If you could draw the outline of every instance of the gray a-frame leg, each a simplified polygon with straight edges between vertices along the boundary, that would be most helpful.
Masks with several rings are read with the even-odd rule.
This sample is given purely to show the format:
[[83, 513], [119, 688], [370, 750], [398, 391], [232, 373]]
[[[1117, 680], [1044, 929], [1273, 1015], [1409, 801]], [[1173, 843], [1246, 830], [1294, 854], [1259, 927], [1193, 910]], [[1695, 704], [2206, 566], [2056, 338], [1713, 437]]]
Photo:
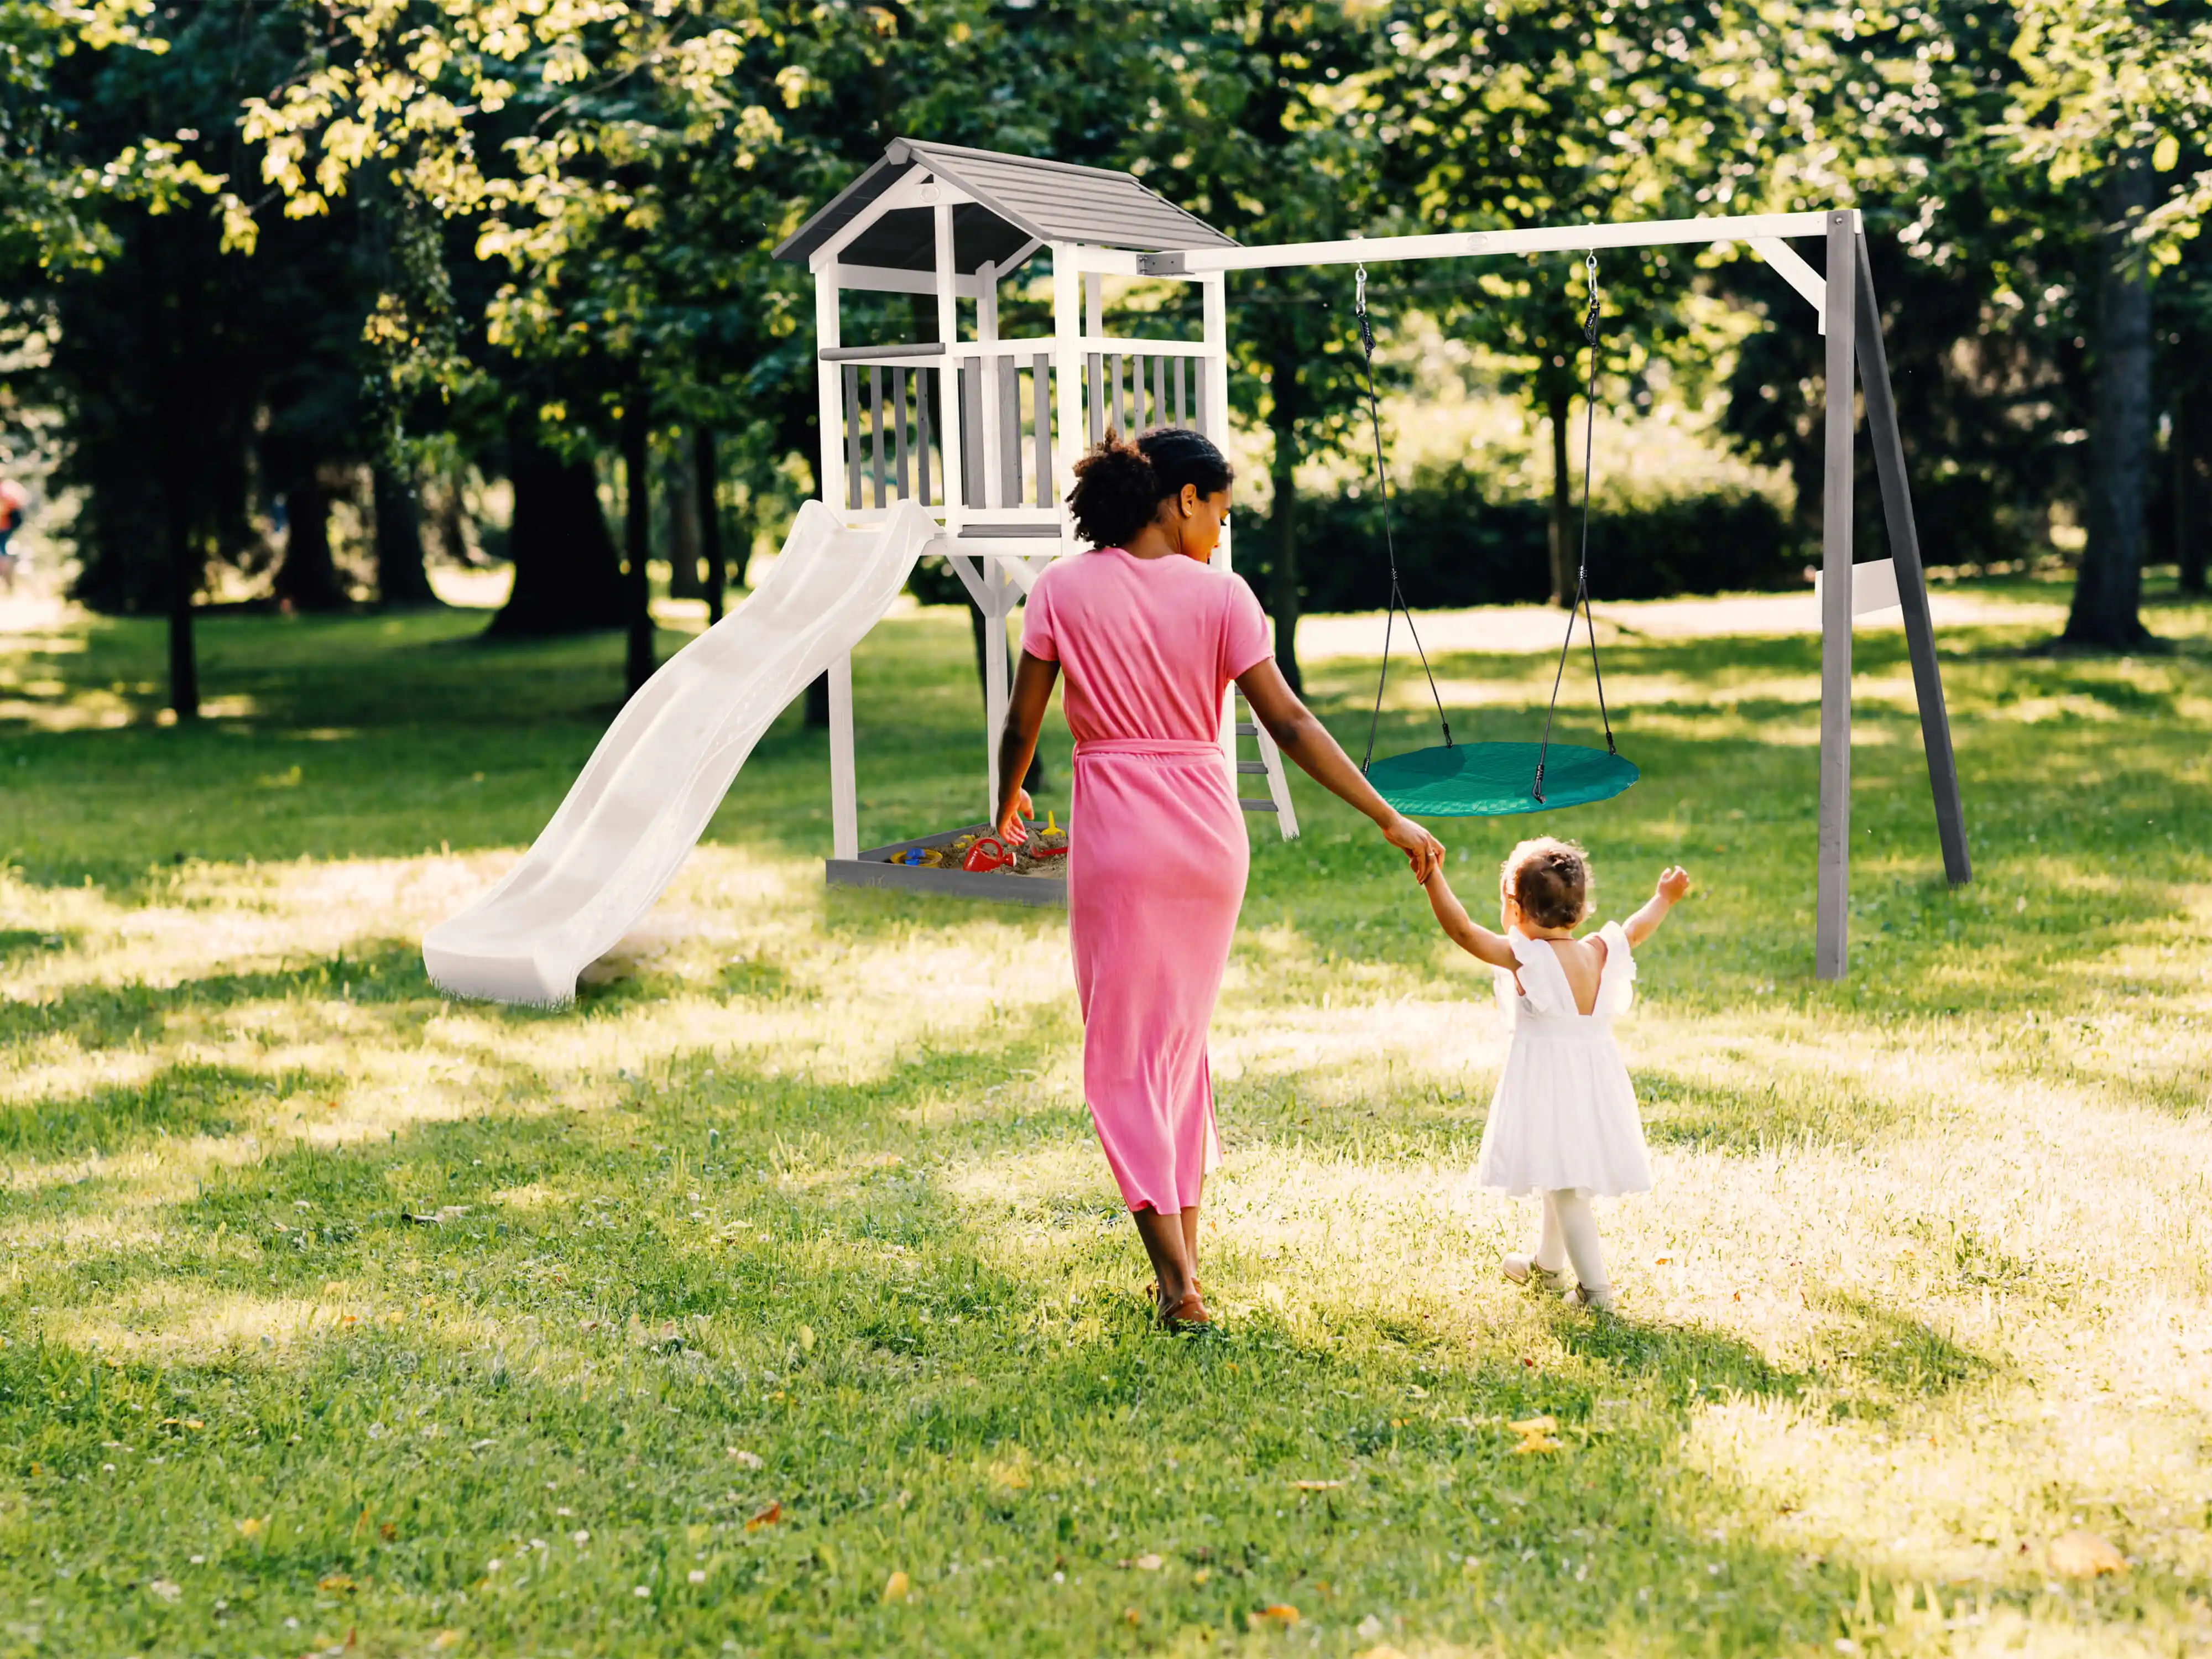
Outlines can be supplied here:
[[1946, 875], [1954, 885], [1972, 879], [1960, 793], [1900, 436], [1865, 241], [1849, 210], [1828, 217], [1826, 258], [1826, 407], [1825, 411], [1820, 755], [1815, 973], [1820, 979], [1841, 979], [1848, 970], [1853, 574], [1854, 382], [1863, 390], [1911, 660]]
[[1815, 977], [1839, 980], [1848, 968], [1852, 640], [1855, 301], [1855, 214], [1845, 209], [1827, 216], [1826, 274], [1826, 374], [1821, 629], [1821, 680]]
[[1869, 430], [1882, 495], [1887, 538], [1893, 562], [1947, 879], [1955, 886], [1972, 881], [1972, 868], [1964, 827], [1960, 792], [1934, 637], [1929, 601], [1866, 240], [1863, 234], [1856, 239], [1857, 349]]

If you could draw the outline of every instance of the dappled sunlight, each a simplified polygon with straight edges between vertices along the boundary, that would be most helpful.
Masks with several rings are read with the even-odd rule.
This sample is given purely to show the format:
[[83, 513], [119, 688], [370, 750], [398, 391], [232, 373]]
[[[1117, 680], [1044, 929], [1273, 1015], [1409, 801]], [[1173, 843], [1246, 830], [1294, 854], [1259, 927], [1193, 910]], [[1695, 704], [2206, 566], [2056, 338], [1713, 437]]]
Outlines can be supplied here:
[[[1375, 1607], [1483, 1606], [1595, 1652], [1573, 1569], [1680, 1629], [1756, 1588], [1785, 1607], [1776, 1640], [2051, 1655], [2177, 1645], [2211, 1571], [2202, 1505], [2212, 1490], [2212, 744], [2203, 666], [2021, 659], [2022, 629], [1983, 629], [1946, 656], [1978, 879], [1944, 886], [1901, 647], [1862, 635], [1850, 981], [1810, 978], [1817, 647], [1799, 637], [1609, 643], [1643, 786], [1573, 818], [1443, 824], [1462, 896], [1494, 911], [1497, 859], [1521, 833], [1559, 828], [1591, 845], [1604, 916], [1626, 915], [1666, 860], [1691, 864], [1700, 887], [1639, 959], [1638, 1005], [1620, 1025], [1652, 1151], [1656, 1191], [1598, 1206], [1623, 1317], [1592, 1323], [1499, 1276], [1534, 1209], [1480, 1190], [1472, 1172], [1504, 1037], [1488, 972], [1442, 941], [1399, 860], [1300, 779], [1301, 840], [1256, 826], [1250, 890], [1212, 1034], [1223, 1164], [1206, 1188], [1204, 1276], [1224, 1334], [1183, 1346], [1145, 1333], [1143, 1257], [1089, 1125], [1064, 915], [823, 888], [824, 749], [792, 715], [772, 732], [671, 890], [557, 1012], [448, 1000], [422, 975], [421, 933], [506, 872], [556, 803], [619, 691], [584, 646], [449, 652], [450, 617], [404, 621], [387, 665], [427, 707], [552, 699], [524, 726], [398, 727], [357, 685], [355, 629], [269, 623], [255, 727], [20, 732], [0, 901], [0, 1367], [18, 1397], [101, 1401], [22, 1431], [55, 1528], [116, 1528], [142, 1509], [206, 1506], [227, 1547], [258, 1516], [321, 1576], [404, 1585], [415, 1537], [469, 1533], [448, 1489], [502, 1494], [500, 1527], [620, 1558], [618, 1597], [665, 1565], [661, 1509], [681, 1516], [703, 1597], [767, 1573], [827, 1585], [811, 1552], [834, 1547], [872, 1608], [894, 1563], [923, 1597], [988, 1571], [1126, 1606], [1204, 1592], [1298, 1601], [1323, 1651]], [[868, 822], [954, 823], [975, 809], [977, 705], [960, 617], [930, 612], [890, 624], [854, 661], [865, 706], [901, 710], [863, 741]], [[1526, 725], [1549, 690], [1540, 655], [1446, 659], [1452, 704]], [[21, 672], [76, 696], [143, 678], [105, 630]], [[2124, 1586], [2050, 1579], [2052, 1539], [2074, 1526], [2109, 1536], [2134, 1563]], [[1364, 739], [1372, 662], [1322, 664], [1316, 701], [1342, 734]], [[523, 1607], [511, 1544], [470, 1534], [469, 1594]], [[1418, 745], [1432, 720], [1419, 677], [1394, 676], [1378, 749]], [[423, 1495], [391, 1544], [360, 1531], [361, 1488]], [[1388, 1639], [1406, 1654], [1487, 1650], [1443, 1612]], [[1520, 1457], [1510, 1423], [1556, 1414], [1559, 1449]], [[1571, 663], [1562, 716], [1586, 735], [1596, 708]]]

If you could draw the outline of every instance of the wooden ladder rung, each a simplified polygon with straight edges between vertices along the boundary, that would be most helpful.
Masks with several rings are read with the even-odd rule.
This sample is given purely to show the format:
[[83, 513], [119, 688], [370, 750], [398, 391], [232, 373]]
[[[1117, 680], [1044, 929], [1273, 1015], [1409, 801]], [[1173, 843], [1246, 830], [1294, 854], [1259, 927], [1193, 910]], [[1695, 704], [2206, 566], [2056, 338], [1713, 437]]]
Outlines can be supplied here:
[[1264, 761], [1244, 761], [1241, 760], [1237, 763], [1237, 771], [1241, 774], [1259, 775], [1265, 775], [1268, 769]]
[[1236, 735], [1242, 737], [1256, 737], [1260, 732], [1256, 723], [1243, 721], [1236, 722], [1235, 730]]
[[1240, 798], [1240, 805], [1244, 811], [1278, 812], [1280, 809], [1272, 799]]

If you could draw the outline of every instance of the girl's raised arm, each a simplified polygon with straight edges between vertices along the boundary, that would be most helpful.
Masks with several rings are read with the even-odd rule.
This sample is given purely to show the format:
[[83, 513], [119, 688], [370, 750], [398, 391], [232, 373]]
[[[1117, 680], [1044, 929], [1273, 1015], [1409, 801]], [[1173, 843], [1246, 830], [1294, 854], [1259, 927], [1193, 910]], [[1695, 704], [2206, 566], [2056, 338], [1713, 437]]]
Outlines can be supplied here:
[[1473, 921], [1451, 890], [1440, 864], [1430, 872], [1424, 885], [1437, 920], [1449, 937], [1462, 948], [1490, 965], [1511, 969], [1518, 965], [1509, 939]]
[[1674, 903], [1691, 890], [1692, 880], [1686, 870], [1680, 866], [1669, 866], [1658, 878], [1652, 897], [1629, 919], [1623, 928], [1631, 947], [1638, 947], [1656, 931]]

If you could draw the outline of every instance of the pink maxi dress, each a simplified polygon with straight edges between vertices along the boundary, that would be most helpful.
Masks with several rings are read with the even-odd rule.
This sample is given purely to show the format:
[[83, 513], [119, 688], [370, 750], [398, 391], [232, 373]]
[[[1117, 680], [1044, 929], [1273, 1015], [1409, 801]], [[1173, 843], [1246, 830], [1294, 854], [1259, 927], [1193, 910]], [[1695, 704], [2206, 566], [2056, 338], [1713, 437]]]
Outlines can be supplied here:
[[1085, 1028], [1084, 1089], [1109, 1164], [1129, 1209], [1176, 1212], [1198, 1202], [1205, 1174], [1218, 1162], [1206, 1038], [1249, 868], [1246, 830], [1218, 744], [1219, 712], [1227, 684], [1271, 654], [1262, 610], [1243, 580], [1177, 555], [1144, 561], [1111, 547], [1054, 563], [1039, 579], [1024, 607], [1024, 652], [1062, 665], [1065, 714], [1075, 740], [1068, 871], [1071, 945]]

